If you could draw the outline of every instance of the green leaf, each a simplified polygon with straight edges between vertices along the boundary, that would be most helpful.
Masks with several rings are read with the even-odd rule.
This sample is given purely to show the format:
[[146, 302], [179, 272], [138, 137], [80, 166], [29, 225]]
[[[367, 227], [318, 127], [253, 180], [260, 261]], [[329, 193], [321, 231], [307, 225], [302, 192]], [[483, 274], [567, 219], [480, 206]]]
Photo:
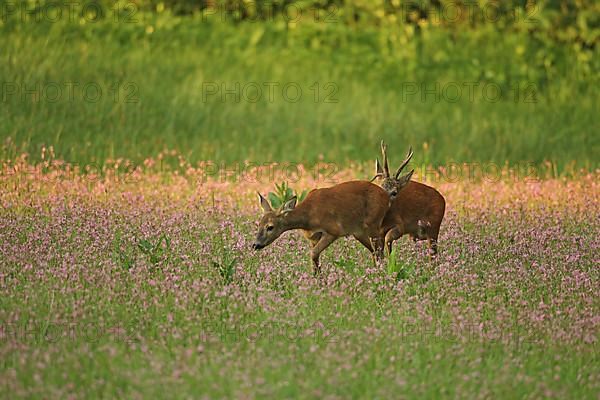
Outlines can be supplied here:
[[389, 256], [387, 266], [387, 270], [388, 274], [395, 274], [399, 272], [400, 268], [400, 267], [397, 262], [396, 257], [396, 249], [394, 248]]
[[147, 254], [151, 252], [153, 247], [151, 243], [147, 240], [146, 239], [142, 239], [142, 240], [138, 242], [138, 246], [143, 253]]
[[299, 202], [303, 201], [306, 196], [308, 192], [306, 189], [302, 191], [300, 195], [298, 195], [298, 202]]
[[291, 188], [287, 187], [285, 193], [285, 202], [293, 197], [293, 192]]
[[280, 207], [282, 203], [282, 202], [279, 197], [275, 193], [271, 192], [269, 192], [268, 197], [272, 207], [273, 208], [275, 209]]

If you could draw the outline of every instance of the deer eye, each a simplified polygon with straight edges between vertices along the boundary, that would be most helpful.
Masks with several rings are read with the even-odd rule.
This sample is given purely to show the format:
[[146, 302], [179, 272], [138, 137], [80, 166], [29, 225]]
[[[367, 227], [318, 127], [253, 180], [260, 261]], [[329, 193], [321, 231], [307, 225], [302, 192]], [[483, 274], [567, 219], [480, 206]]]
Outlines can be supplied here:
[[272, 225], [270, 225], [266, 227], [267, 232], [268, 231], [272, 231], [274, 228], [274, 226]]

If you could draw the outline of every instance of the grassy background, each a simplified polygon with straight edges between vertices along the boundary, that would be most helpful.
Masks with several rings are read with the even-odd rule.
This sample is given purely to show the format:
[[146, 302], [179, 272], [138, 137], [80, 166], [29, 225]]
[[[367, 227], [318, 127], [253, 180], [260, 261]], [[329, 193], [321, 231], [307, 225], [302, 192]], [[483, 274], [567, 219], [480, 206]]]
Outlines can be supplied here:
[[[413, 160], [437, 165], [453, 161], [532, 162], [555, 161], [561, 171], [570, 161], [590, 169], [598, 166], [600, 120], [596, 108], [600, 101], [598, 86], [598, 50], [593, 48], [582, 56], [569, 47], [540, 42], [526, 32], [500, 32], [489, 26], [473, 31], [429, 28], [416, 31], [412, 26], [354, 27], [339, 23], [302, 23], [292, 27], [275, 20], [258, 23], [223, 23], [219, 19], [196, 16], [177, 17], [164, 14], [139, 14], [135, 24], [106, 20], [90, 23], [74, 22], [3, 24], [0, 39], [0, 75], [2, 79], [1, 135], [4, 159], [23, 151], [39, 158], [41, 146], [53, 145], [58, 156], [75, 163], [102, 162], [108, 158], [123, 157], [139, 161], [166, 148], [179, 150], [191, 163], [199, 160], [276, 162], [283, 161], [314, 163], [321, 158], [336, 163], [373, 160], [380, 137], [387, 140], [398, 158], [410, 144], [418, 149]], [[285, 101], [281, 87], [290, 83], [299, 85], [303, 92], [298, 102]], [[240, 99], [222, 92], [207, 96], [206, 84], [233, 88], [240, 84]], [[494, 102], [476, 89], [471, 101], [467, 86], [471, 82], [488, 88], [491, 97], [499, 87], [500, 99]], [[85, 100], [83, 87], [89, 83], [103, 90], [97, 101]], [[262, 88], [262, 98], [256, 102], [248, 101], [256, 92], [241, 93], [243, 86], [253, 82]], [[269, 102], [267, 81], [280, 83]], [[424, 88], [434, 89], [438, 97], [424, 94]], [[457, 95], [455, 84], [462, 88], [458, 101], [449, 100]], [[69, 82], [77, 83], [71, 100]], [[408, 94], [406, 90], [417, 88], [418, 94]], [[94, 87], [87, 94], [97, 96]]]

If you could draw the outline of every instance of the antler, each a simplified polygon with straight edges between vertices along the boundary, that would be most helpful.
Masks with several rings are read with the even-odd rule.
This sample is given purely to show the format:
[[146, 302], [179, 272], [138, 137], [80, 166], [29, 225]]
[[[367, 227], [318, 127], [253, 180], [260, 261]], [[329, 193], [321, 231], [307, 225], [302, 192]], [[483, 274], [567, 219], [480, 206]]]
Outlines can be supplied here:
[[379, 178], [383, 178], [383, 172], [382, 170], [378, 159], [376, 159], [376, 166], [375, 164], [376, 173], [372, 179], [368, 182], [372, 182], [376, 179]]
[[383, 159], [384, 174], [384, 178], [389, 178], [390, 175], [389, 170], [387, 158], [387, 147], [382, 139], [381, 144], [381, 148]]
[[409, 162], [412, 157], [413, 154], [412, 145], [409, 149], [409, 150], [405, 159], [397, 170], [395, 176], [396, 180], [397, 179], [404, 168]]

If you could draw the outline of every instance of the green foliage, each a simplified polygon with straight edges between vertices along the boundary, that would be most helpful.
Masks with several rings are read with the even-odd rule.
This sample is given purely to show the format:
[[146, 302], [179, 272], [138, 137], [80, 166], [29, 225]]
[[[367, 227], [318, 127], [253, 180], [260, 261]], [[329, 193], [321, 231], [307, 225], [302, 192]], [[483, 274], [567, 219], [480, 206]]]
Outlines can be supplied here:
[[233, 282], [233, 280], [235, 273], [235, 267], [238, 260], [233, 254], [224, 247], [222, 247], [219, 251], [220, 254], [217, 260], [211, 261], [211, 264], [218, 273], [221, 278], [224, 285], [228, 285]]
[[[600, 145], [597, 133], [600, 122], [596, 109], [600, 99], [600, 52], [594, 41], [597, 36], [596, 3], [582, 2], [562, 8], [550, 2], [540, 4], [533, 23], [518, 18], [455, 24], [414, 23], [412, 15], [402, 19], [377, 2], [335, 2], [337, 22], [316, 21], [308, 14], [294, 25], [274, 17], [256, 21], [221, 20], [218, 16], [194, 14], [177, 8], [179, 3], [136, 2], [135, 20], [109, 18], [75, 21], [21, 20], [18, 13], [11, 14], [0, 23], [0, 72], [2, 88], [0, 114], [0, 159], [12, 158], [23, 151], [39, 161], [42, 146], [54, 146], [57, 157], [75, 163], [100, 165], [108, 159], [127, 158], [138, 164], [166, 149], [179, 151], [192, 165], [205, 159], [220, 162], [300, 162], [312, 165], [322, 160], [343, 165], [351, 161], [372, 161], [381, 137], [394, 149], [427, 145], [427, 152], [416, 152], [414, 162], [438, 165], [454, 162], [557, 162], [559, 172], [572, 162], [589, 169], [597, 168]], [[224, 93], [239, 84], [239, 93], [251, 82], [262, 87], [262, 97], [255, 102]], [[281, 94], [285, 84], [298, 84], [303, 96], [296, 102], [286, 101]], [[103, 90], [97, 102], [84, 100], [82, 88], [89, 83]], [[497, 101], [486, 99], [485, 86], [503, 93]], [[438, 2], [424, 2], [418, 14], [426, 20], [428, 7], [440, 7]], [[270, 102], [266, 82], [278, 82], [274, 100]], [[457, 85], [462, 88], [462, 96], [456, 101], [446, 98]], [[49, 102], [55, 86], [61, 87], [61, 98]], [[77, 82], [74, 99], [69, 98], [68, 82]], [[219, 94], [207, 95], [206, 84], [217, 85]], [[506, 12], [523, 6], [508, 1]], [[471, 98], [466, 85], [478, 85]], [[314, 2], [303, 2], [302, 7], [317, 6]]]
[[138, 247], [143, 254], [147, 256], [152, 265], [157, 266], [161, 263], [167, 261], [170, 255], [171, 247], [171, 241], [169, 237], [164, 234], [161, 234], [154, 243], [152, 241], [145, 239], [139, 240], [137, 244]]
[[226, 261], [216, 262], [218, 261], [212, 261], [212, 265], [218, 272], [225, 285], [230, 284], [233, 280], [235, 272], [235, 266], [237, 259], [234, 258]]
[[122, 239], [122, 232], [118, 230], [115, 234], [115, 237], [113, 241], [113, 246], [112, 257], [114, 262], [118, 265], [127, 270], [131, 269], [133, 267], [135, 260], [135, 249]]
[[136, 248], [146, 257], [153, 267], [157, 267], [161, 264], [169, 261], [171, 254], [171, 241], [169, 237], [163, 233], [154, 241], [147, 239], [140, 239], [134, 244], [132, 244], [122, 238], [122, 231], [116, 231], [112, 247], [112, 255], [113, 261], [122, 267], [127, 270], [131, 269], [134, 265], [136, 260]]
[[276, 191], [268, 193], [268, 198], [271, 205], [274, 209], [278, 209], [280, 207], [296, 195], [298, 203], [302, 202], [306, 196], [308, 192], [307, 190], [304, 190], [299, 194], [290, 188], [288, 184], [285, 181], [280, 184], [275, 183]]
[[215, 235], [212, 239], [213, 252], [215, 257], [211, 260], [210, 264], [218, 274], [221, 279], [221, 282], [225, 285], [232, 283], [235, 275], [236, 267], [239, 257], [237, 253], [228, 245], [229, 237], [229, 232], [225, 230], [217, 233]]
[[394, 247], [391, 253], [387, 259], [387, 270], [388, 274], [393, 275], [397, 281], [404, 280], [408, 279], [414, 272], [415, 266], [412, 262], [404, 262], [406, 263], [399, 262], [397, 258], [396, 247]]
[[377, 1], [361, 0], [279, 0], [275, 1], [265, 0], [246, 1], [242, 0], [138, 0], [134, 2], [107, 0], [88, 0], [80, 2], [63, 4], [50, 0], [39, 0], [34, 3], [26, 0], [16, 1], [0, 0], [0, 5], [4, 11], [3, 22], [15, 29], [20, 22], [38, 22], [44, 19], [50, 19], [68, 10], [74, 17], [92, 23], [111, 19], [127, 23], [137, 21], [140, 16], [149, 17], [168, 15], [188, 16], [199, 15], [206, 19], [213, 18], [227, 21], [232, 23], [278, 21], [288, 28], [304, 23], [333, 22], [341, 25], [356, 26], [377, 26], [383, 28], [396, 25], [413, 27], [419, 30], [433, 26], [453, 30], [465, 29], [480, 30], [490, 26], [502, 31], [526, 31], [540, 39], [576, 44], [580, 47], [595, 47], [600, 37], [600, 4], [593, 0], [582, 0], [570, 2], [551, 0], [528, 1], [518, 0], [476, 2], [472, 1], [458, 2], [454, 0]]

